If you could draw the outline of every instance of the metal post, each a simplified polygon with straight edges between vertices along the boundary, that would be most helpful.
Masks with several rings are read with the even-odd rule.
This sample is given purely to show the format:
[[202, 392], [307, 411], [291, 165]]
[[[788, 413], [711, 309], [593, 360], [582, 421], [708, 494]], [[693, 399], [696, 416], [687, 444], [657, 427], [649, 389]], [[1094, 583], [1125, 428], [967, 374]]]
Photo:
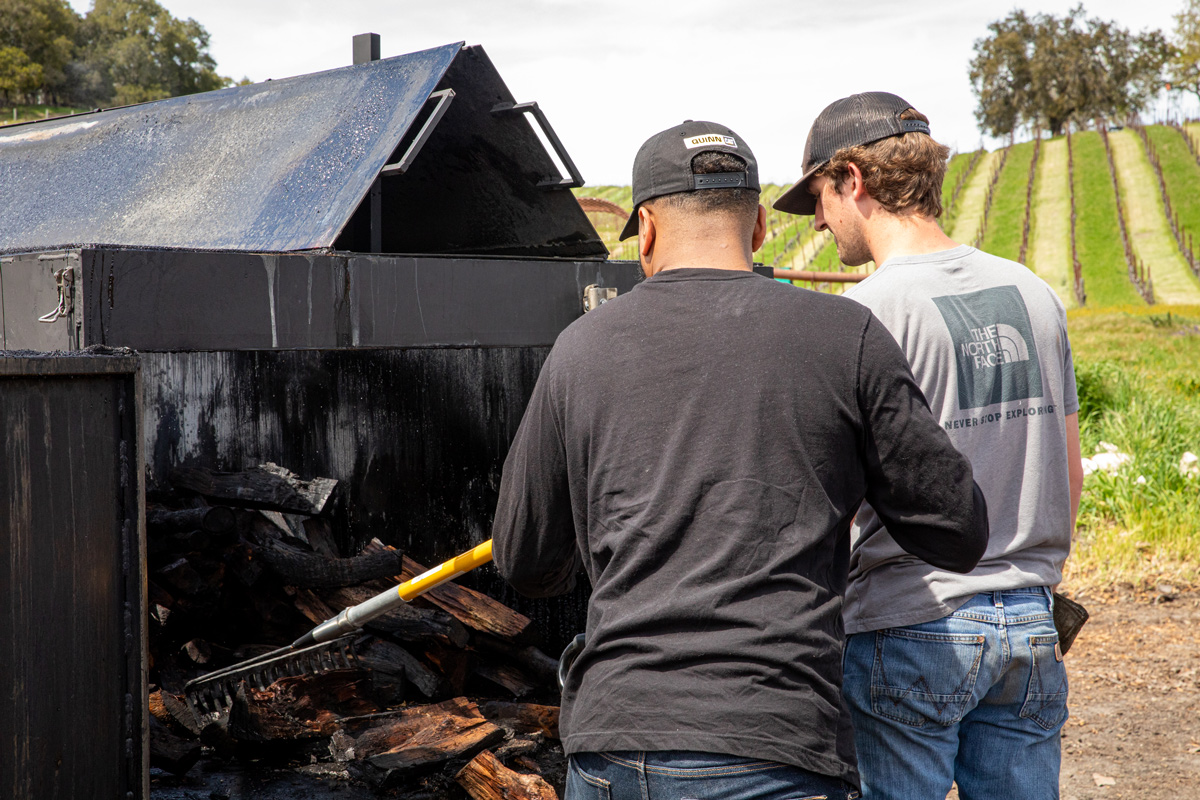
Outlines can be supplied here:
[[[381, 186], [380, 178], [376, 177], [369, 191], [370, 221], [370, 252], [377, 253], [382, 250], [382, 229]], [[352, 41], [353, 61], [355, 65], [363, 64], [380, 59], [380, 36], [376, 33], [362, 33], [354, 36]]]
[[380, 59], [380, 36], [375, 33], [364, 33], [353, 36], [353, 64], [357, 65]]

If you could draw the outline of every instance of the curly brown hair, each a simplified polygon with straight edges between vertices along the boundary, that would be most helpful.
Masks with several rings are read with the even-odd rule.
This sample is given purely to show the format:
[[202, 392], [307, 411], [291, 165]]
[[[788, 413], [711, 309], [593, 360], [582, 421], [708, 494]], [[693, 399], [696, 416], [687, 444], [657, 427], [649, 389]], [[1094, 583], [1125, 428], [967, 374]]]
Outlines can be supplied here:
[[[942, 185], [950, 150], [924, 133], [910, 132], [865, 144], [838, 150], [833, 157], [817, 174], [828, 178], [836, 191], [840, 191], [843, 183], [849, 174], [848, 165], [853, 162], [862, 173], [866, 192], [889, 212], [895, 214], [911, 210], [926, 216], [940, 217], [942, 213]], [[900, 115], [901, 120], [918, 120], [928, 123], [928, 118], [911, 107]]]

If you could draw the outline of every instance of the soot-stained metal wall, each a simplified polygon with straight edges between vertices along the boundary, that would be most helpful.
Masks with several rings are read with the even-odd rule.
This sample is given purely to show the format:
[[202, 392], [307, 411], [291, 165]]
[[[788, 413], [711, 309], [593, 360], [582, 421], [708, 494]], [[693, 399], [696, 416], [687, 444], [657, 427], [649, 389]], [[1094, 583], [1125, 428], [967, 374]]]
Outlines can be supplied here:
[[142, 492], [137, 403], [140, 394], [136, 358], [80, 355], [60, 356], [0, 354], [0, 417], [5, 426], [0, 455], [0, 603], [0, 687], [0, 796], [22, 800], [73, 800], [77, 798], [147, 798], [146, 677]]
[[[549, 347], [468, 347], [143, 353], [150, 485], [165, 485], [171, 466], [195, 464], [230, 470], [271, 459], [305, 476], [330, 476], [342, 480], [345, 517], [350, 521], [342, 544], [352, 553], [373, 537], [404, 549], [419, 561], [430, 565], [488, 539], [504, 460]], [[582, 587], [572, 597], [534, 601], [514, 594], [490, 565], [461, 580], [535, 618], [552, 651], [583, 628], [587, 593]]]

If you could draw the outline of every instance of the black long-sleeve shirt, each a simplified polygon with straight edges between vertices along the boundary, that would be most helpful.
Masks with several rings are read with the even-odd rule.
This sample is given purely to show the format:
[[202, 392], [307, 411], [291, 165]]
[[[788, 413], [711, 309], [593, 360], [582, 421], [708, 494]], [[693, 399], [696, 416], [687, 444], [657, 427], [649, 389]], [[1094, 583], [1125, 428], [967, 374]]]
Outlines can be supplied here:
[[857, 781], [851, 736], [841, 699], [842, 600], [847, 578], [849, 525], [865, 497], [903, 548], [945, 569], [968, 572], [985, 552], [988, 515], [967, 463], [934, 420], [897, 344], [867, 309], [843, 298], [805, 291], [748, 272], [688, 268], [662, 272], [578, 320], [562, 333], [547, 359], [506, 461], [493, 530], [495, 563], [517, 590], [540, 597], [570, 590], [581, 562], [592, 583], [585, 648], [569, 673], [560, 720], [567, 752], [626, 750], [692, 750], [767, 759]]

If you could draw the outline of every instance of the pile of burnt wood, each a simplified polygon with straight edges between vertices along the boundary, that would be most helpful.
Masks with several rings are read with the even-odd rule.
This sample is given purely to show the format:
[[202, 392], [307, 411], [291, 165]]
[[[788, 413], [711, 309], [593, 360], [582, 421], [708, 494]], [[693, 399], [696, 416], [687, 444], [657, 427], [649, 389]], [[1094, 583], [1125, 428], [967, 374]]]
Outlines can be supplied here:
[[450, 582], [369, 624], [340, 658], [257, 687], [250, 680], [234, 685], [216, 711], [189, 702], [183, 685], [191, 679], [287, 644], [339, 611], [425, 571], [426, 566], [375, 540], [352, 558], [338, 551], [327, 505], [337, 486], [332, 479], [301, 480], [285, 469], [269, 463], [237, 474], [194, 469], [176, 471], [170, 493], [153, 495], [147, 510], [152, 766], [183, 775], [202, 757], [329, 766], [328, 774], [350, 776], [399, 797], [556, 798], [564, 777], [564, 759], [558, 742], [556, 661], [537, 648], [532, 621], [485, 595]]

